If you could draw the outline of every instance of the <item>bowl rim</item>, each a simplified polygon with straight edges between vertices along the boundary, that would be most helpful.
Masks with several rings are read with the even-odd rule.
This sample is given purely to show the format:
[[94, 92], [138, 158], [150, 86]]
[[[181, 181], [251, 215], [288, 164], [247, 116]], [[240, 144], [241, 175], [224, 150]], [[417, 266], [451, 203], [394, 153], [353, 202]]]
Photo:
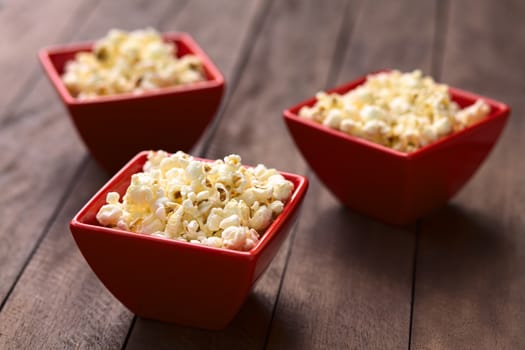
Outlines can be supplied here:
[[[493, 99], [454, 87], [447, 86], [452, 100], [459, 98], [471, 100], [483, 99], [491, 108], [489, 115], [477, 122], [459, 131], [452, 133], [411, 152], [402, 152], [357, 136], [350, 135], [340, 130], [334, 129], [319, 123], [299, 116], [298, 111], [304, 106], [311, 106], [317, 100], [315, 96], [309, 98], [293, 106], [283, 110], [283, 115], [286, 120], [303, 125], [347, 142], [357, 144], [376, 151], [387, 154], [397, 159], [408, 160], [420, 157], [445, 144], [452, 140], [459, 138], [470, 133], [481, 126], [491, 122], [496, 119], [504, 119], [508, 117], [510, 113], [510, 107], [504, 103]], [[365, 82], [368, 76], [391, 71], [393, 69], [380, 69], [372, 72], [358, 78], [329, 89], [323, 90], [327, 93], [345, 93], [354, 89]]]
[[[218, 248], [195, 243], [174, 240], [169, 238], [149, 235], [113, 228], [101, 226], [84, 222], [82, 219], [93, 206], [119, 183], [125, 180], [139, 171], [130, 173], [130, 168], [134, 167], [137, 163], [145, 163], [147, 156], [150, 151], [141, 151], [134, 157], [102, 186], [87, 202], [77, 213], [70, 222], [70, 227], [85, 230], [94, 231], [101, 233], [129, 239], [144, 240], [151, 243], [155, 243], [197, 251], [250, 260], [254, 259], [262, 253], [278, 235], [280, 229], [299, 207], [306, 194], [309, 182], [305, 176], [287, 172], [277, 171], [287, 179], [295, 183], [295, 187], [290, 198], [285, 204], [283, 210], [264, 232], [255, 247], [247, 251], [241, 251], [224, 248]], [[216, 160], [191, 156], [195, 159], [208, 162], [212, 162]], [[253, 168], [253, 166], [242, 164], [247, 168]]]
[[61, 76], [57, 70], [51, 59], [53, 56], [80, 52], [82, 51], [91, 52], [95, 41], [90, 41], [51, 46], [40, 49], [38, 53], [39, 60], [54, 87], [65, 104], [70, 106], [75, 105], [88, 105], [108, 103], [129, 100], [139, 100], [159, 96], [163, 96], [195, 91], [219, 87], [225, 85], [225, 81], [223, 75], [213, 62], [204, 51], [187, 32], [165, 32], [160, 34], [165, 42], [180, 42], [187, 46], [190, 53], [199, 57], [202, 61], [205, 68], [209, 73], [211, 79], [203, 81], [148, 90], [145, 90], [139, 93], [128, 92], [117, 94], [98, 96], [94, 98], [81, 100], [71, 95], [62, 80]]

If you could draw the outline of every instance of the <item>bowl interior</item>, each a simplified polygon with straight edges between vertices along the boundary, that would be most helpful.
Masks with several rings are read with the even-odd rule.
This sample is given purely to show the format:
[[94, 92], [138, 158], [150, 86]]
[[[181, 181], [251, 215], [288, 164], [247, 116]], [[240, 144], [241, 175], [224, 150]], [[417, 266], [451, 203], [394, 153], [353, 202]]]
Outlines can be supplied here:
[[[503, 103], [454, 88], [449, 88], [452, 99], [463, 107], [473, 104], [478, 98], [483, 98], [491, 108], [490, 113], [487, 117], [469, 127], [442, 138], [411, 153], [404, 153], [346, 133], [298, 116], [299, 110], [304, 106], [312, 106], [316, 101], [315, 97], [302, 102], [284, 111], [283, 114], [288, 128], [297, 146], [310, 166], [328, 189], [344, 204], [357, 211], [394, 225], [405, 225], [441, 206], [456, 193], [466, 183], [489, 153], [505, 125], [510, 109]], [[366, 76], [328, 91], [343, 94], [364, 83]]]
[[117, 173], [81, 210], [70, 223], [71, 231], [80, 250], [91, 268], [106, 287], [126, 306], [133, 312], [143, 317], [207, 329], [223, 329], [241, 306], [255, 281], [265, 269], [277, 251], [297, 216], [299, 205], [303, 198], [307, 187], [307, 179], [301, 176], [285, 173], [280, 173], [295, 184], [295, 188], [290, 200], [286, 204], [283, 211], [265, 232], [256, 246], [251, 251], [235, 251], [129, 232], [100, 226], [96, 221], [96, 213], [105, 202], [106, 195], [110, 190], [124, 194], [133, 174], [140, 171], [147, 158], [147, 152], [141, 152]]
[[[305, 126], [317, 129], [321, 132], [330, 134], [331, 136], [345, 139], [347, 142], [356, 143], [375, 150], [389, 154], [394, 157], [407, 158], [407, 159], [419, 156], [427, 151], [447, 143], [448, 140], [453, 139], [460, 138], [471, 130], [489, 122], [494, 119], [509, 117], [510, 110], [508, 106], [498, 101], [459, 89], [449, 87], [449, 91], [452, 100], [462, 108], [466, 107], [474, 103], [478, 99], [483, 99], [490, 107], [490, 112], [488, 116], [480, 121], [464, 129], [441, 138], [436, 141], [409, 153], [401, 152], [365, 139], [350, 135], [346, 133], [307, 119], [303, 118], [298, 115], [301, 108], [305, 106], [311, 107], [317, 102], [315, 97], [310, 98], [290, 108], [286, 109], [283, 113], [284, 117], [298, 123], [304, 124]], [[345, 94], [366, 82], [367, 76], [364, 76], [353, 81], [326, 91], [329, 93]]]
[[[105, 204], [106, 196], [108, 192], [118, 192], [122, 198], [126, 191], [131, 181], [131, 176], [136, 173], [142, 171], [143, 166], [147, 160], [148, 151], [145, 151], [140, 153], [135, 157], [126, 165], [96, 193], [93, 197], [80, 211], [72, 221], [75, 224], [88, 229], [104, 232], [109, 235], [129, 236], [137, 239], [141, 239], [159, 241], [172, 245], [178, 246], [183, 245], [189, 249], [206, 250], [214, 253], [253, 256], [259, 255], [272, 241], [281, 231], [286, 224], [290, 216], [294, 213], [301, 202], [307, 190], [308, 182], [305, 177], [299, 175], [283, 172], [279, 173], [294, 184], [294, 190], [288, 202], [286, 203], [282, 212], [271, 224], [262, 235], [257, 245], [249, 251], [238, 251], [220, 248], [210, 247], [198, 244], [183, 242], [152, 236], [125, 231], [113, 228], [104, 227], [99, 224], [96, 219], [96, 215], [101, 206]], [[211, 160], [194, 157], [194, 159], [211, 162]]]
[[63, 83], [61, 77], [64, 72], [66, 63], [74, 59], [76, 54], [80, 52], [92, 52], [93, 42], [75, 44], [53, 47], [41, 50], [39, 56], [46, 72], [57, 89], [62, 98], [67, 103], [72, 104], [93, 103], [91, 102], [111, 101], [123, 99], [141, 98], [145, 96], [182, 91], [189, 91], [224, 84], [224, 78], [218, 69], [204, 52], [188, 34], [182, 33], [166, 33], [162, 35], [165, 42], [170, 42], [175, 44], [177, 48], [176, 56], [179, 58], [189, 54], [197, 55], [202, 61], [206, 80], [204, 81], [145, 91], [140, 94], [128, 93], [124, 93], [115, 95], [101, 96], [94, 99], [84, 100], [79, 100], [71, 95]]

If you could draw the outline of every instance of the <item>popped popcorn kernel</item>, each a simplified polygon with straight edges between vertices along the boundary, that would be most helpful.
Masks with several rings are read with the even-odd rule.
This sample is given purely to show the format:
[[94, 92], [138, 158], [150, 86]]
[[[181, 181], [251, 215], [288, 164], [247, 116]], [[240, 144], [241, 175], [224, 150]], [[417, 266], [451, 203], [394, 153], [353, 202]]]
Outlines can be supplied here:
[[95, 43], [92, 52], [81, 52], [75, 55], [75, 59], [66, 63], [62, 79], [69, 92], [74, 96], [80, 99], [87, 99], [105, 95], [111, 95], [129, 92], [139, 93], [143, 91], [196, 82], [205, 80], [203, 65], [201, 61], [197, 56], [188, 54], [179, 58], [176, 57], [176, 46], [172, 43], [165, 43], [159, 33], [151, 28], [127, 32], [114, 29], [109, 31], [107, 35]]
[[462, 109], [450, 98], [447, 85], [435, 83], [431, 77], [425, 77], [419, 69], [409, 73], [403, 73], [396, 71], [369, 75], [365, 83], [343, 95], [320, 92], [316, 94], [316, 103], [312, 106], [303, 106], [299, 112], [300, 117], [312, 120], [331, 128], [404, 152], [412, 152], [437, 140], [478, 122], [490, 113], [490, 106], [480, 99], [470, 106]]
[[120, 197], [118, 193], [114, 192], [110, 192], [106, 197], [107, 204], [103, 205], [99, 211], [96, 216], [98, 222], [105, 226], [117, 226], [119, 220], [123, 213], [121, 205], [118, 201]]
[[180, 151], [171, 155], [163, 151], [150, 151], [142, 172], [132, 175], [131, 182], [121, 202], [119, 193], [113, 192], [108, 193], [105, 204], [101, 207], [97, 215], [98, 222], [102, 225], [144, 234], [216, 247], [243, 251], [252, 249], [258, 242], [260, 237], [278, 215], [282, 212], [294, 189], [294, 185], [274, 169], [269, 169], [260, 164], [253, 168], [242, 167], [241, 158], [237, 155], [230, 155], [221, 160], [210, 162], [199, 161]]

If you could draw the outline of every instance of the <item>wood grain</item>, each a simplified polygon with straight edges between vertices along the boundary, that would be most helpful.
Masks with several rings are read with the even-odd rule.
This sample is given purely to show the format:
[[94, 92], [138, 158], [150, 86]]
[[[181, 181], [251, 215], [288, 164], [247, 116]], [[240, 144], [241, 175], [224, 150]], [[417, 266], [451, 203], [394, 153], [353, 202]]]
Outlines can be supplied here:
[[[0, 348], [115, 348], [123, 346], [133, 316], [104, 289], [78, 254], [67, 227], [67, 222], [86, 200], [108, 177], [89, 159], [87, 168], [82, 168], [74, 175], [75, 167], [68, 168], [69, 173], [61, 174], [62, 183], [52, 182], [42, 196], [51, 195], [58, 189], [67, 191], [67, 202], [50, 205], [50, 210], [57, 208], [56, 218], [49, 212], [43, 216], [50, 220], [51, 229], [42, 228], [43, 239], [40, 245], [26, 237], [24, 242], [15, 243], [22, 248], [30, 242], [38, 247], [0, 313]], [[193, 2], [191, 6], [183, 7], [185, 2], [157, 2], [153, 7], [142, 1], [127, 5], [127, 16], [118, 4], [109, 1], [102, 4], [88, 24], [76, 36], [83, 37], [114, 26], [135, 28], [153, 24], [161, 30], [172, 30], [178, 27], [178, 18], [201, 18], [203, 22], [209, 12], [205, 2]], [[202, 37], [200, 43], [212, 57], [218, 57], [216, 62], [229, 80], [235, 69], [231, 61], [236, 62], [240, 60], [242, 39], [255, 14], [254, 3], [249, 2], [233, 7], [233, 1], [223, 7], [223, 21], [212, 27], [207, 27], [195, 20], [191, 26], [187, 20], [185, 29], [193, 33], [192, 27]], [[53, 147], [45, 157], [47, 161], [59, 154], [65, 155], [64, 160], [51, 159], [54, 165], [66, 164], [65, 159], [81, 161], [85, 154], [80, 145], [71, 148], [64, 142]], [[206, 31], [221, 32], [230, 37], [236, 44], [226, 47], [213, 41], [208, 43]], [[45, 114], [51, 120], [68, 125], [64, 114], [54, 110], [46, 110]], [[12, 252], [6, 253], [7, 268], [20, 271], [22, 266], [17, 267]], [[58, 137], [69, 138], [76, 141], [76, 135], [57, 135], [57, 128], [49, 126], [49, 138]], [[23, 121], [11, 123], [11, 130], [34, 131], [33, 126], [22, 127]], [[34, 147], [39, 150], [52, 143], [44, 140], [34, 140]], [[26, 121], [32, 124], [39, 114], [28, 113]], [[68, 177], [73, 179], [72, 185], [65, 189], [61, 186]], [[243, 21], [238, 21], [236, 26], [231, 26], [232, 21], [240, 15], [244, 16]], [[16, 184], [16, 177], [9, 175], [5, 183]], [[15, 169], [21, 161], [13, 157], [10, 161]], [[21, 226], [19, 238], [28, 232], [26, 227]], [[8, 139], [7, 145], [16, 145], [16, 139]], [[19, 182], [27, 186], [32, 183], [28, 180]], [[46, 208], [40, 205], [39, 210], [45, 212]], [[69, 287], [57, 289], [58, 284]], [[226, 48], [229, 54], [221, 54]], [[23, 194], [27, 187], [19, 191]], [[70, 252], [67, 257], [63, 252]]]
[[[268, 347], [278, 349], [406, 349], [409, 343], [409, 333], [414, 245], [414, 227], [395, 229], [354, 213], [343, 207], [318, 181], [312, 173], [312, 186], [293, 245], [273, 323]], [[428, 71], [431, 67], [435, 4], [430, 1], [422, 2], [404, 1], [390, 2], [366, 1], [358, 13], [350, 12], [345, 25], [351, 32], [343, 44], [347, 52], [328, 85], [332, 87], [376, 70], [386, 67], [408, 70], [419, 68]], [[410, 11], [410, 16], [399, 18]]]
[[[0, 122], [0, 126], [4, 128], [23, 119], [45, 111], [52, 106], [61, 104], [54, 89], [49, 82], [39, 64], [36, 64], [36, 53], [40, 48], [72, 42], [78, 42], [93, 41], [105, 35], [110, 29], [115, 28], [130, 30], [144, 28], [150, 26], [159, 28], [164, 21], [169, 20], [178, 13], [186, 5], [188, 0], [177, 0], [172, 3], [166, 0], [152, 2], [145, 0], [133, 0], [124, 6], [122, 1], [112, 1], [104, 0], [96, 2], [89, 1], [90, 8], [96, 9], [80, 13], [81, 19], [74, 21], [74, 27], [58, 38], [48, 39], [34, 46], [30, 54], [32, 66], [35, 70], [30, 84], [22, 94], [23, 98], [12, 106], [5, 114]], [[167, 30], [171, 29], [168, 25]]]
[[[105, 288], [87, 266], [68, 231], [67, 224], [79, 209], [107, 179], [105, 174], [91, 161], [80, 168], [81, 174], [73, 187], [68, 188], [71, 194], [65, 202], [62, 209], [54, 221], [41, 245], [33, 257], [0, 315], [0, 348], [5, 349], [115, 349], [120, 347], [126, 335], [133, 315], [119, 303]], [[106, 321], [100, 322], [101, 316]]]
[[[336, 39], [341, 28], [346, 1], [336, 1], [329, 4], [304, 2], [296, 0], [281, 2], [273, 2], [267, 19], [258, 37], [254, 39], [254, 48], [247, 63], [247, 69], [234, 93], [225, 113], [227, 119], [221, 125], [209, 148], [208, 156], [212, 158], [222, 157], [231, 153], [239, 153], [247, 165], [261, 163], [281, 170], [301, 173], [305, 173], [305, 163], [295, 147], [282, 118], [282, 110], [311, 95], [319, 86], [324, 85], [331, 67], [331, 60], [336, 47]], [[322, 27], [312, 23], [323, 23]]]
[[[525, 84], [523, 17], [525, 5], [521, 0], [483, 1], [405, 0], [394, 2], [384, 0], [288, 1], [183, 0], [79, 1], [53, 0], [42, 2], [0, 0], [0, 92], [0, 189], [0, 349], [144, 349], [229, 349], [233, 348], [322, 349], [409, 348], [420, 349], [524, 349], [525, 288], [525, 218], [525, 163], [520, 159], [524, 143]], [[134, 317], [99, 282], [80, 255], [66, 226], [70, 218], [108, 178], [86, 153], [54, 92], [39, 68], [35, 51], [47, 45], [97, 38], [113, 27], [132, 29], [151, 25], [163, 30], [183, 30], [191, 33], [224, 73], [229, 89], [218, 119], [194, 151], [214, 159], [235, 151], [249, 164], [259, 163], [298, 173], [307, 173], [312, 183], [298, 224], [228, 329], [220, 332], [208, 332]], [[281, 110], [319, 91], [381, 68], [420, 69], [446, 83], [502, 100], [512, 107], [513, 113], [501, 140], [474, 178], [449, 205], [413, 227], [394, 229], [361, 216], [341, 206], [308, 169], [281, 120]]]
[[[237, 86], [245, 68], [245, 63], [253, 46], [253, 40], [260, 29], [261, 23], [265, 18], [269, 1], [263, 0], [252, 0], [241, 3], [233, 0], [223, 0], [211, 1], [200, 0], [189, 2], [183, 15], [176, 18], [176, 22], [170, 21], [165, 23], [166, 28], [172, 28], [191, 33], [199, 43], [206, 43], [204, 49], [225, 76], [226, 91], [217, 115], [200, 140], [190, 153], [203, 156], [218, 126], [221, 122], [225, 106], [230, 99], [232, 92]], [[213, 24], [211, 27], [206, 21], [213, 18]], [[196, 21], [194, 15], [198, 16], [201, 21]]]
[[[0, 300], [4, 300], [25, 262], [38, 243], [63, 195], [63, 186], [69, 182], [85, 152], [83, 147], [60, 102], [50, 91], [51, 87], [40, 75], [39, 82], [23, 101], [22, 105], [32, 105], [43, 95], [50, 96], [44, 108], [19, 115], [16, 110], [24, 110], [23, 106], [18, 109], [13, 106], [13, 114], [5, 114], [0, 131], [0, 144], [3, 151], [0, 155], [0, 184], [5, 189], [0, 199], [0, 205], [3, 209], [0, 224], [0, 239], [3, 243], [0, 247], [0, 281]], [[84, 26], [79, 19], [79, 32], [72, 34], [72, 40], [83, 40], [94, 35], [101, 35], [113, 26], [132, 27], [142, 27], [150, 24], [154, 18], [160, 19], [166, 16], [166, 12], [177, 10], [184, 2], [168, 2], [144, 8], [145, 4], [143, 0], [128, 2], [125, 10], [113, 2], [103, 2], [88, 19]], [[26, 219], [29, 214], [32, 220]]]
[[525, 147], [525, 125], [522, 116], [525, 112], [523, 77], [525, 73], [522, 57], [525, 53], [525, 43], [522, 31], [518, 33], [515, 29], [523, 27], [521, 18], [525, 12], [525, 4], [520, 1], [480, 2], [473, 1], [451, 1], [441, 80], [449, 84], [501, 100], [509, 104], [513, 110], [510, 120], [497, 146], [476, 175], [447, 207], [423, 222], [417, 258], [417, 272], [415, 283], [413, 336], [412, 349], [525, 349], [524, 327], [525, 323], [525, 237], [525, 222], [523, 214], [525, 207], [525, 166], [519, 155]]
[[[40, 68], [36, 64], [36, 53], [38, 49], [53, 42], [58, 42], [70, 39], [70, 33], [76, 31], [75, 27], [83, 24], [97, 5], [98, 1], [74, 1], [52, 0], [44, 2], [36, 2], [25, 0], [5, 2], [0, 13], [0, 32], [2, 36], [0, 43], [0, 74], [1, 78], [0, 83], [0, 105], [2, 109], [0, 113], [0, 121], [15, 108], [20, 104], [37, 79]], [[51, 17], [53, 25], [49, 25]]]
[[[211, 142], [207, 158], [219, 158], [233, 152], [239, 153], [247, 164], [263, 163], [269, 166], [301, 173], [306, 172], [306, 165], [294, 147], [281, 118], [282, 109], [306, 96], [307, 92], [324, 83], [329, 72], [332, 55], [336, 48], [335, 38], [341, 29], [344, 1], [327, 4], [292, 1], [284, 2], [274, 1], [271, 6], [261, 29], [257, 36], [251, 39], [254, 46], [247, 62], [238, 87], [234, 89], [233, 95], [224, 112], [223, 119]], [[141, 349], [148, 346], [158, 349], [182, 348], [187, 349], [258, 349], [264, 347], [290, 246], [288, 240], [281, 248], [275, 259], [258, 282], [247, 301], [227, 329], [220, 332], [208, 332], [150, 321], [138, 318], [129, 339], [127, 349]], [[327, 25], [321, 27], [308, 25], [314, 21], [321, 21]], [[304, 28], [300, 31], [293, 31], [288, 28]], [[319, 45], [312, 46], [312, 41]]]
[[[80, 145], [76, 137], [71, 138], [72, 131], [67, 121], [62, 117], [58, 103], [50, 103], [46, 111], [30, 118], [11, 118], [26, 103], [31, 100], [26, 94], [34, 91], [33, 85], [39, 78], [40, 69], [36, 61], [36, 51], [44, 45], [71, 37], [71, 27], [80, 26], [88, 19], [93, 7], [97, 7], [97, 2], [83, 1], [76, 2], [54, 1], [34, 3], [30, 1], [9, 2], [0, 14], [0, 31], [4, 39], [0, 42], [1, 55], [0, 60], [1, 88], [0, 105], [5, 107], [0, 112], [0, 169], [0, 184], [4, 190], [0, 199], [2, 210], [2, 219], [0, 223], [0, 281], [0, 304], [1, 306], [12, 285], [39, 238], [63, 192], [57, 189], [63, 184], [67, 184], [78, 163], [78, 159], [71, 157], [75, 150], [80, 150]], [[61, 140], [60, 146], [49, 151], [43, 156], [42, 150], [47, 150], [57, 140]], [[49, 28], [47, 19], [39, 22], [39, 18], [54, 18], [54, 25]], [[67, 12], [71, 16], [62, 16]]]

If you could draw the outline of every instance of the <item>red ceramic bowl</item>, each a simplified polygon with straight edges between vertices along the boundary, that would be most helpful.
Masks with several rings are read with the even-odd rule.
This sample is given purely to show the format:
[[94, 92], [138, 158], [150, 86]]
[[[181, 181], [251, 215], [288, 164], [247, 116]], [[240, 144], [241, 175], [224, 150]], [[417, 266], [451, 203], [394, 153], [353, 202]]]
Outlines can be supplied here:
[[220, 103], [225, 83], [222, 75], [208, 57], [189, 35], [182, 33], [169, 33], [163, 35], [165, 41], [176, 43], [178, 57], [193, 53], [202, 59], [207, 80], [206, 81], [147, 91], [140, 94], [127, 93], [99, 97], [87, 100], [79, 100], [71, 95], [61, 80], [66, 62], [72, 60], [77, 52], [91, 51], [93, 43], [78, 44], [42, 49], [38, 54], [44, 69], [66, 107], [79, 134], [94, 158], [106, 169], [112, 173], [119, 169], [136, 153], [145, 149], [164, 149], [170, 151], [182, 150], [187, 152], [194, 145], [211, 121]]
[[108, 192], [115, 191], [123, 195], [130, 183], [131, 175], [141, 171], [147, 159], [147, 152], [142, 152], [135, 157], [105, 185], [80, 211], [70, 222], [70, 229], [81, 252], [93, 271], [114, 296], [133, 312], [142, 317], [209, 329], [220, 329], [225, 327], [234, 316], [248, 295], [252, 286], [268, 266], [288, 234], [297, 217], [309, 183], [305, 177], [287, 173], [280, 173], [293, 183], [295, 188], [290, 200], [286, 203], [283, 211], [265, 232], [256, 246], [250, 251], [235, 251], [140, 234], [100, 226], [96, 219], [96, 214], [105, 201]]
[[[507, 120], [509, 113], [509, 107], [502, 103], [483, 97], [491, 108], [490, 115], [478, 123], [417, 150], [411, 153], [404, 153], [330, 128], [298, 116], [301, 107], [315, 105], [316, 99], [312, 98], [284, 111], [284, 118], [290, 133], [304, 157], [320, 179], [341, 202], [356, 211], [393, 225], [405, 225], [443, 205], [466, 183], [489, 153], [499, 136]], [[451, 98], [462, 107], [472, 104], [479, 96], [450, 87]], [[366, 82], [366, 76], [329, 91], [343, 94]]]

